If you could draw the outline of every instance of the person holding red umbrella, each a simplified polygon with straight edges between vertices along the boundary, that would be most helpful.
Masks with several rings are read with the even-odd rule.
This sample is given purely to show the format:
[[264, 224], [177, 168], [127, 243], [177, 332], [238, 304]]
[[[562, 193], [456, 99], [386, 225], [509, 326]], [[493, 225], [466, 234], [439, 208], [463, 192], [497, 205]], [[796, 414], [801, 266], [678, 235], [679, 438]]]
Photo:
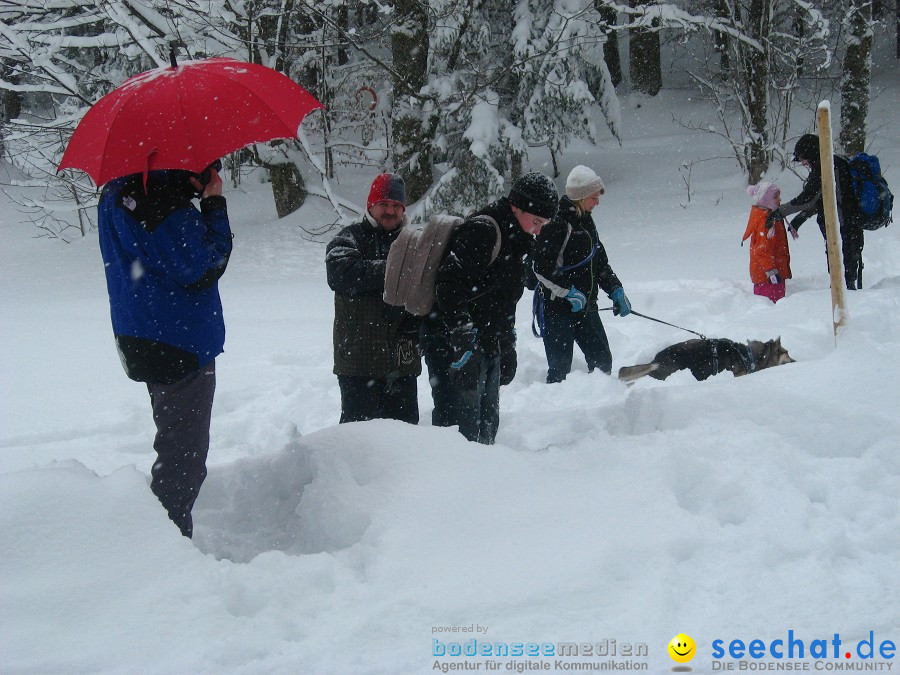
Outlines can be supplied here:
[[[158, 457], [151, 470], [151, 488], [185, 537], [193, 536], [192, 507], [205, 478], [211, 415], [215, 386], [215, 358], [223, 351], [225, 331], [218, 281], [226, 268], [233, 244], [221, 179], [214, 167], [199, 175], [183, 170], [149, 171], [111, 180], [103, 190], [98, 208], [99, 242], [104, 263], [115, 340], [124, 369], [131, 379], [146, 383], [157, 430], [153, 447]], [[192, 201], [199, 196], [199, 211]]]
[[[57, 169], [83, 169], [98, 186], [105, 185], [100, 199], [98, 225], [116, 343], [127, 375], [147, 385], [157, 430], [154, 446], [158, 457], [152, 468], [151, 488], [185, 537], [193, 536], [192, 507], [205, 478], [211, 413], [215, 386], [215, 357], [223, 351], [225, 329], [217, 283], [225, 269], [233, 245], [217, 159], [250, 144], [297, 136], [305, 114], [324, 106], [293, 80], [273, 69], [228, 58], [212, 58], [178, 64], [172, 50], [168, 66], [135, 75], [95, 102], [77, 125]], [[192, 203], [199, 196], [199, 210]]]

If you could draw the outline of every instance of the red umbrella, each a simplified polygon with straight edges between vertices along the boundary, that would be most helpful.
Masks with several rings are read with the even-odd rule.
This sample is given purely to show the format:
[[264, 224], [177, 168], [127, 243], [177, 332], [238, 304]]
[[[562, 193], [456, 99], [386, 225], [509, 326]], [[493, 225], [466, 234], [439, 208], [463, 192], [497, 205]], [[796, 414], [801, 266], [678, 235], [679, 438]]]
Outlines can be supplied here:
[[300, 123], [308, 112], [324, 106], [298, 84], [273, 69], [228, 58], [210, 58], [171, 66], [152, 70], [132, 77], [94, 104], [79, 123], [64, 153], [58, 169], [79, 168], [87, 172], [98, 186], [116, 177], [162, 169], [183, 169], [199, 173], [216, 159], [250, 144], [282, 138], [296, 138]]

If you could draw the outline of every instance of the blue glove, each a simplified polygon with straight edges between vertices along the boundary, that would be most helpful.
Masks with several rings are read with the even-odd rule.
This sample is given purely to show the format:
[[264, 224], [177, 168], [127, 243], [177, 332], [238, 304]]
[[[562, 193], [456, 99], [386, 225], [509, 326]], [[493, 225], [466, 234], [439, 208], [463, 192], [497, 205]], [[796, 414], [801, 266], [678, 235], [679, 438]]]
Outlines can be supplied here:
[[614, 315], [619, 316], [626, 316], [631, 313], [632, 310], [630, 301], [627, 298], [622, 287], [616, 287], [609, 296], [613, 303], [613, 307]]
[[583, 310], [587, 303], [587, 298], [583, 293], [573, 286], [572, 286], [565, 297], [570, 303], [572, 312], [578, 312]]
[[467, 390], [474, 390], [477, 386], [480, 375], [480, 366], [479, 359], [475, 358], [477, 331], [470, 324], [453, 329], [448, 336], [454, 360], [450, 364], [449, 376], [452, 384], [460, 389]]

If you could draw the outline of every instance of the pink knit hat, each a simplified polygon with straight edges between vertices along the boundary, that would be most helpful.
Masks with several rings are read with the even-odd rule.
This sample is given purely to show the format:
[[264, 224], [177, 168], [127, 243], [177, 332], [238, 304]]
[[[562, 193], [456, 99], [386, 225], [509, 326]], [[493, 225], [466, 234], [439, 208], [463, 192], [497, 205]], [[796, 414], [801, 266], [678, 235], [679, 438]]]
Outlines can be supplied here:
[[774, 210], [778, 208], [778, 204], [775, 199], [780, 196], [780, 189], [776, 184], [768, 182], [760, 182], [759, 184], [748, 186], [746, 190], [747, 194], [754, 198], [754, 204], [769, 210]]

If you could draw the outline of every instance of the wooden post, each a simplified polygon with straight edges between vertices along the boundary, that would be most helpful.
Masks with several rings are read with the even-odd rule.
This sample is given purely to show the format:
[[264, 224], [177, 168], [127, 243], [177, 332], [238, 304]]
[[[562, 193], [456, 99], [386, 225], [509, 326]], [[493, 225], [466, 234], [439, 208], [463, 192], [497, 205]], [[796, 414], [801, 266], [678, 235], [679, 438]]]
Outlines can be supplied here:
[[819, 103], [817, 111], [818, 132], [821, 168], [822, 197], [824, 210], [827, 252], [831, 283], [833, 330], [836, 339], [839, 327], [844, 325], [846, 317], [844, 293], [844, 278], [842, 266], [841, 247], [837, 209], [833, 152], [829, 101], [825, 100]]

